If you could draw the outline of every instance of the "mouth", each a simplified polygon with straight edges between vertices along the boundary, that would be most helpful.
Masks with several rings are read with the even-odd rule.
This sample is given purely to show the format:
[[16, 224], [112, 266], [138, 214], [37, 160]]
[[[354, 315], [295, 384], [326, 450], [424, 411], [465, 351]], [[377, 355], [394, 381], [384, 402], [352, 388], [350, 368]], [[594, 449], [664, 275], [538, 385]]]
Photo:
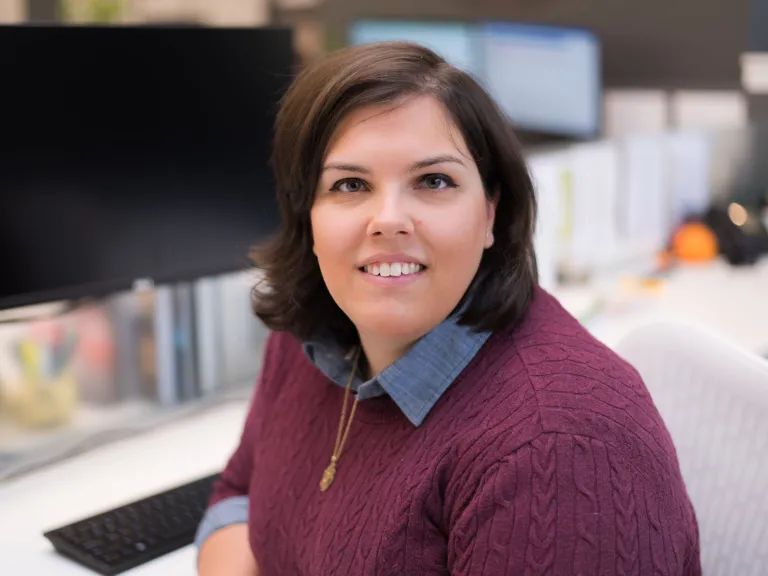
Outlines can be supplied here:
[[374, 263], [360, 267], [359, 270], [364, 273], [383, 278], [407, 276], [418, 274], [426, 269], [425, 265], [411, 262], [393, 262], [389, 263], [383, 262], [381, 263]]

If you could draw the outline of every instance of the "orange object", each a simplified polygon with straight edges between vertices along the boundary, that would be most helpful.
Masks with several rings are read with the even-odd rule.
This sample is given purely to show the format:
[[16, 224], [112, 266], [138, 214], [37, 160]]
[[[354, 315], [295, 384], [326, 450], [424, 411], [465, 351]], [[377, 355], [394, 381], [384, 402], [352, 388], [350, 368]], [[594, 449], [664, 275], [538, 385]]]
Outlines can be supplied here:
[[674, 234], [672, 240], [672, 252], [677, 259], [687, 262], [706, 262], [716, 259], [719, 253], [718, 243], [715, 234], [705, 225], [701, 223], [695, 222], [682, 225]]

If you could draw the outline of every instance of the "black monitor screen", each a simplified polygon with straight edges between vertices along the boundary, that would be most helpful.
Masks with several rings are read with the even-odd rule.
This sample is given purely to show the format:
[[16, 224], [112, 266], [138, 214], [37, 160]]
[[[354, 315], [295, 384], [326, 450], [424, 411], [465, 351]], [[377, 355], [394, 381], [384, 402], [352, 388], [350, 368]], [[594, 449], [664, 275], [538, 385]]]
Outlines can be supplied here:
[[0, 138], [3, 142], [0, 163], [0, 256], [4, 264], [0, 280], [0, 307], [64, 298], [98, 295], [128, 287], [137, 279], [168, 282], [247, 267], [249, 247], [274, 232], [279, 224], [269, 160], [274, 119], [278, 101], [291, 79], [293, 63], [290, 31], [282, 29], [148, 28], [0, 26]]

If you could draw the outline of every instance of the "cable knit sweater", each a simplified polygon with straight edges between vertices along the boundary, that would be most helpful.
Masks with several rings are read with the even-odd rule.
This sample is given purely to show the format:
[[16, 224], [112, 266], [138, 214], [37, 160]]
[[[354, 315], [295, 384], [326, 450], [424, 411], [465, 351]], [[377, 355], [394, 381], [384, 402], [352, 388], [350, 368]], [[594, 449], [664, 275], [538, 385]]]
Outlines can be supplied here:
[[239, 445], [214, 488], [211, 505], [231, 497], [248, 495], [250, 544], [263, 576], [292, 575], [577, 575], [700, 575], [697, 523], [681, 477], [673, 444], [637, 372], [587, 333], [552, 297], [539, 289], [523, 321], [514, 328], [493, 334], [438, 402], [420, 427], [412, 425], [389, 397], [361, 401], [332, 487], [323, 494], [318, 485], [334, 446], [344, 391], [321, 374], [303, 354], [299, 341], [284, 333], [270, 336], [264, 366]]

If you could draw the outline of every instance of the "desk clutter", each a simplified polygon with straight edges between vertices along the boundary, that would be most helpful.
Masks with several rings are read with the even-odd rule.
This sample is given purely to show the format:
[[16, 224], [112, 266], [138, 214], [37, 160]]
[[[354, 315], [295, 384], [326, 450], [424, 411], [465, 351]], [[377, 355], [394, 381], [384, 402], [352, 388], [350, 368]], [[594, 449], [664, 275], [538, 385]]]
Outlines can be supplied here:
[[89, 445], [118, 431], [140, 429], [140, 424], [219, 396], [251, 387], [258, 374], [267, 331], [253, 316], [242, 313], [248, 310], [251, 286], [256, 281], [251, 271], [204, 278], [183, 285], [119, 294], [42, 315], [34, 313], [0, 323], [0, 479], [29, 462], [56, 460], [56, 454], [70, 452], [73, 445]]
[[51, 338], [38, 342], [27, 339], [17, 341], [14, 346], [15, 354], [21, 369], [21, 377], [9, 386], [4, 395], [4, 403], [9, 414], [23, 426], [31, 428], [53, 426], [67, 422], [73, 413], [77, 402], [78, 392], [76, 380], [72, 372], [72, 358], [77, 342], [77, 335], [72, 331], [54, 330]]
[[768, 235], [765, 231], [768, 220], [768, 198], [750, 193], [743, 194], [745, 187], [760, 186], [759, 182], [741, 182], [735, 174], [745, 162], [741, 152], [718, 132], [689, 130], [636, 135], [601, 141], [577, 144], [560, 149], [529, 152], [528, 161], [538, 191], [539, 213], [536, 238], [536, 247], [542, 286], [550, 289], [563, 281], [581, 280], [595, 276], [614, 275], [625, 271], [652, 270], [659, 266], [658, 257], [668, 252], [676, 231], [686, 223], [699, 222], [710, 230], [715, 241], [714, 256], [723, 255], [733, 264], [753, 262], [768, 251]]

